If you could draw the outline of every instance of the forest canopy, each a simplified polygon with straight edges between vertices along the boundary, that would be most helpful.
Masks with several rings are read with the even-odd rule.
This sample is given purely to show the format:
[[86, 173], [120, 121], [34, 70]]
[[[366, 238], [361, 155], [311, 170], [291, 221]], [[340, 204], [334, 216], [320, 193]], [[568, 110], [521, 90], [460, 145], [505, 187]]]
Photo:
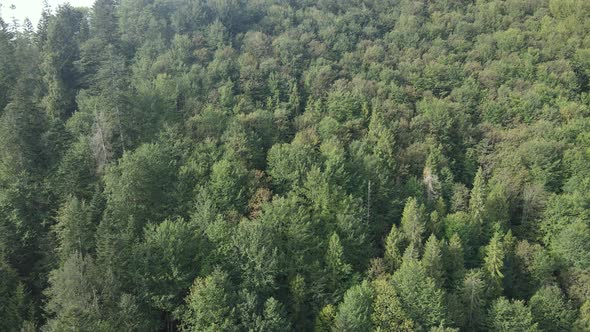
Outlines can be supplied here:
[[44, 6], [39, 24], [0, 21], [0, 331], [433, 331], [590, 331], [590, 1], [580, 0], [96, 0], [91, 8]]

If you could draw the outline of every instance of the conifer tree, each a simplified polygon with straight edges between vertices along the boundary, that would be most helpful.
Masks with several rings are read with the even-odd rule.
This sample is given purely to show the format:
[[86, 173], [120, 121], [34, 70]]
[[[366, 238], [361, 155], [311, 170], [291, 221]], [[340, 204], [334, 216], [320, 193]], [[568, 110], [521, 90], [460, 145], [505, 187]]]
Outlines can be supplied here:
[[419, 262], [413, 261], [409, 261], [403, 263], [399, 270], [394, 273], [392, 281], [401, 303], [409, 318], [416, 324], [416, 328], [421, 330], [436, 326], [445, 320], [444, 299], [444, 292], [437, 287], [433, 279], [426, 275], [426, 271]]
[[371, 317], [372, 313], [373, 290], [367, 281], [363, 281], [360, 285], [352, 286], [345, 294], [342, 303], [338, 306], [338, 311], [335, 317], [334, 324], [334, 328], [339, 331], [364, 331], [372, 329]]
[[461, 301], [464, 306], [466, 329], [471, 330], [479, 330], [484, 322], [485, 294], [485, 289], [486, 285], [483, 277], [480, 271], [476, 270], [471, 270], [465, 275], [461, 289]]
[[531, 298], [529, 303], [534, 320], [538, 323], [538, 327], [543, 331], [561, 331], [572, 330], [575, 316], [575, 312], [571, 310], [570, 303], [568, 303], [561, 291], [557, 286], [554, 285], [550, 286], [546, 286], [538, 290]]
[[495, 301], [489, 311], [488, 318], [488, 328], [490, 331], [505, 332], [511, 331], [524, 332], [535, 332], [540, 331], [537, 325], [534, 321], [530, 309], [525, 304], [524, 302], [519, 300], [511, 301], [503, 297], [501, 297]]
[[396, 292], [390, 281], [383, 279], [378, 279], [373, 282], [374, 294], [372, 316], [372, 324], [377, 331], [389, 332], [400, 331], [414, 331], [414, 323], [407, 316]]
[[469, 205], [469, 209], [471, 217], [473, 221], [479, 228], [483, 227], [484, 220], [486, 192], [486, 186], [485, 181], [483, 175], [483, 171], [481, 167], [477, 171], [474, 181], [473, 187], [471, 191]]
[[446, 248], [447, 248], [444, 261], [445, 266], [448, 277], [447, 282], [447, 286], [451, 288], [458, 285], [458, 283], [462, 280], [465, 267], [464, 262], [464, 254], [462, 245], [460, 237], [455, 233], [451, 238]]
[[390, 232], [385, 240], [385, 246], [384, 261], [389, 271], [393, 272], [401, 266], [402, 260], [401, 248], [403, 241], [403, 234], [401, 233], [396, 225], [392, 225], [391, 231]]
[[499, 232], [496, 232], [485, 249], [484, 263], [488, 278], [490, 279], [492, 286], [492, 292], [495, 294], [502, 292], [502, 281], [504, 277], [504, 263], [505, 255], [504, 248], [501, 235]]
[[69, 258], [72, 254], [77, 253], [83, 256], [90, 254], [94, 251], [94, 242], [95, 226], [92, 221], [90, 207], [86, 202], [81, 201], [74, 197], [70, 197], [61, 208], [57, 217], [58, 223], [54, 226], [54, 230], [57, 236], [59, 243], [58, 249], [61, 260], [64, 261]]
[[443, 248], [440, 241], [438, 241], [435, 235], [431, 235], [427, 241], [425, 247], [423, 256], [421, 262], [425, 269], [427, 275], [434, 280], [438, 287], [442, 287], [445, 283], [445, 271], [443, 263]]
[[326, 267], [327, 288], [331, 293], [333, 291], [332, 300], [339, 300], [346, 289], [347, 283], [352, 273], [352, 267], [344, 261], [344, 257], [343, 248], [338, 234], [334, 232], [329, 239], [328, 246], [325, 257]]
[[325, 332], [331, 332], [334, 325], [334, 321], [336, 314], [336, 310], [332, 304], [329, 304], [322, 308], [322, 309], [317, 316], [315, 322], [314, 327], [314, 331]]
[[401, 223], [401, 228], [405, 235], [409, 240], [411, 245], [415, 246], [419, 251], [422, 247], [422, 237], [425, 230], [425, 209], [423, 205], [418, 205], [416, 198], [410, 198], [407, 202], [404, 208]]

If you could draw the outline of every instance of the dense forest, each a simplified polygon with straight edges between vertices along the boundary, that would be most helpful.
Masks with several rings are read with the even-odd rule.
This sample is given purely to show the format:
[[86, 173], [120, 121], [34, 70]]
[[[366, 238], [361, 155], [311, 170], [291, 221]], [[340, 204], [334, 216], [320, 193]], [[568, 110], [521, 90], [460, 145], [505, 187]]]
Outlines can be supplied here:
[[92, 8], [44, 6], [40, 22], [0, 21], [0, 331], [507, 331], [590, 331], [590, 0], [96, 0]]

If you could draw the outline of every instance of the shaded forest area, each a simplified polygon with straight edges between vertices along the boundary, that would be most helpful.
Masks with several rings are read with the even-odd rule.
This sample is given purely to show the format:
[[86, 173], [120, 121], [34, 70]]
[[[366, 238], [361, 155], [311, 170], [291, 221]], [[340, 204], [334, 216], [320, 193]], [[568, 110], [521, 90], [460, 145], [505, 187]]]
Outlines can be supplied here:
[[590, 0], [97, 0], [92, 8], [46, 7], [38, 26], [0, 21], [0, 331], [7, 331], [491, 331], [590, 331]]

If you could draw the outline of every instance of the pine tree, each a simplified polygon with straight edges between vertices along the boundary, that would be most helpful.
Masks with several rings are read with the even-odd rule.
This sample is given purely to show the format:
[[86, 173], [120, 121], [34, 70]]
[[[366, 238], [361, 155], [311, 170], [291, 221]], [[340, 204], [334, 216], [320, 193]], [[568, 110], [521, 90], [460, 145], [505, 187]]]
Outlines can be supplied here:
[[47, 110], [51, 117], [63, 120], [67, 119], [76, 110], [75, 96], [77, 91], [79, 80], [79, 76], [75, 69], [74, 62], [79, 59], [79, 46], [84, 36], [81, 32], [83, 28], [84, 20], [83, 13], [68, 4], [59, 7], [54, 18], [49, 21], [47, 32], [47, 40], [44, 47], [45, 55], [43, 66], [45, 81], [47, 85], [47, 94], [44, 99], [44, 103]]
[[427, 275], [435, 281], [438, 287], [442, 287], [445, 283], [445, 271], [443, 263], [443, 248], [440, 241], [437, 240], [435, 235], [431, 235], [427, 241], [425, 247], [424, 253], [421, 261], [423, 265]]
[[141, 259], [141, 277], [144, 281], [144, 294], [153, 306], [170, 314], [175, 311], [181, 303], [183, 293], [188, 289], [199, 271], [200, 245], [201, 240], [195, 226], [182, 219], [172, 220], [168, 219], [159, 224], [147, 226], [144, 232], [144, 240], [139, 246], [136, 259]]
[[340, 299], [346, 288], [347, 284], [352, 272], [352, 267], [344, 261], [343, 248], [338, 234], [334, 232], [329, 239], [327, 251], [325, 256], [326, 268], [327, 288], [331, 295], [332, 302]]
[[40, 19], [37, 25], [36, 43], [41, 50], [45, 44], [47, 40], [48, 34], [49, 22], [52, 16], [51, 12], [51, 8], [47, 0], [43, 0], [43, 8]]
[[496, 332], [535, 332], [540, 331], [538, 328], [537, 323], [534, 322], [530, 309], [521, 300], [510, 301], [503, 297], [501, 297], [495, 301], [489, 311], [488, 318], [488, 330]]
[[590, 300], [586, 300], [583, 304], [580, 309], [580, 311], [577, 319], [574, 324], [574, 331], [579, 332], [586, 331], [590, 329]]
[[426, 271], [419, 262], [413, 261], [409, 261], [403, 263], [399, 270], [394, 273], [392, 281], [401, 303], [408, 316], [416, 325], [416, 329], [421, 330], [427, 329], [438, 325], [445, 320], [444, 299], [444, 292], [437, 287], [433, 279], [426, 275]]
[[465, 267], [464, 262], [464, 256], [463, 249], [460, 237], [455, 233], [451, 238], [447, 247], [444, 261], [447, 275], [448, 275], [447, 283], [447, 287], [452, 288], [458, 285], [461, 281], [463, 277]]
[[486, 186], [482, 168], [480, 167], [477, 172], [474, 181], [473, 187], [471, 191], [470, 199], [469, 204], [469, 209], [472, 220], [479, 228], [483, 227], [484, 221], [485, 206], [486, 192]]
[[352, 286], [345, 294], [342, 303], [338, 306], [338, 311], [335, 317], [334, 324], [334, 329], [338, 331], [358, 331], [358, 332], [370, 330], [372, 329], [371, 317], [372, 313], [373, 290], [367, 281], [363, 281], [360, 285]]
[[283, 332], [292, 331], [290, 322], [286, 319], [284, 310], [280, 302], [271, 297], [265, 302], [263, 312], [263, 317], [261, 323], [257, 324], [260, 331], [277, 332]]
[[13, 36], [4, 21], [0, 17], [0, 115], [4, 110], [4, 109], [9, 102], [10, 95], [13, 88], [13, 83], [16, 79], [17, 71], [16, 73], [15, 56], [15, 46], [13, 40]]
[[319, 332], [331, 332], [333, 327], [336, 314], [336, 310], [332, 304], [329, 304], [322, 308], [322, 309], [317, 316], [315, 322], [314, 327], [314, 331]]
[[419, 250], [422, 248], [422, 237], [425, 230], [425, 209], [423, 205], [418, 205], [416, 198], [410, 198], [407, 202], [404, 208], [401, 223], [401, 228], [405, 235], [409, 240], [411, 244]]
[[502, 241], [502, 237], [500, 233], [496, 232], [485, 249], [484, 265], [488, 276], [490, 279], [493, 286], [492, 293], [501, 293], [502, 289], [502, 281], [504, 277], [503, 271], [504, 269], [504, 262], [505, 256], [504, 247]]
[[108, 44], [114, 44], [117, 40], [117, 36], [119, 32], [117, 24], [118, 22], [116, 15], [116, 10], [119, 0], [96, 0], [92, 8], [91, 23], [90, 21], [92, 35]]
[[0, 321], [0, 328], [4, 331], [15, 331], [19, 330], [24, 319], [24, 299], [22, 295], [23, 287], [16, 272], [8, 263], [0, 250], [0, 315], [2, 318]]
[[398, 269], [401, 265], [402, 261], [402, 255], [400, 251], [403, 241], [403, 234], [401, 233], [396, 225], [392, 225], [391, 230], [387, 237], [385, 242], [385, 246], [384, 261], [389, 272], [393, 272]]
[[378, 279], [373, 282], [373, 286], [375, 295], [373, 300], [372, 323], [376, 331], [389, 332], [393, 332], [402, 331], [406, 332], [414, 331], [414, 325], [413, 321], [409, 319], [405, 311], [393, 286], [390, 281], [383, 279]]
[[58, 223], [54, 225], [53, 229], [57, 236], [59, 243], [58, 249], [59, 255], [62, 261], [67, 260], [72, 254], [77, 253], [83, 256], [94, 252], [94, 244], [95, 226], [92, 221], [90, 207], [86, 202], [81, 201], [74, 197], [70, 197], [59, 210], [57, 218]]
[[50, 317], [45, 327], [49, 331], [62, 331], [66, 329], [83, 330], [101, 330], [109, 327], [102, 316], [103, 313], [98, 296], [101, 290], [98, 284], [98, 270], [90, 256], [84, 256], [78, 252], [73, 252], [63, 261], [63, 265], [51, 272], [49, 280], [50, 287], [45, 292], [48, 299], [46, 309]]
[[476, 270], [471, 270], [465, 275], [461, 289], [461, 302], [464, 306], [466, 329], [475, 331], [480, 329], [484, 321], [485, 295], [485, 289], [486, 285], [480, 271]]
[[546, 286], [538, 290], [531, 298], [529, 302], [534, 320], [542, 331], [553, 332], [564, 331], [568, 331], [572, 330], [573, 325], [575, 318], [575, 312], [571, 309], [570, 304], [562, 293], [558, 286], [552, 285], [554, 286]]

